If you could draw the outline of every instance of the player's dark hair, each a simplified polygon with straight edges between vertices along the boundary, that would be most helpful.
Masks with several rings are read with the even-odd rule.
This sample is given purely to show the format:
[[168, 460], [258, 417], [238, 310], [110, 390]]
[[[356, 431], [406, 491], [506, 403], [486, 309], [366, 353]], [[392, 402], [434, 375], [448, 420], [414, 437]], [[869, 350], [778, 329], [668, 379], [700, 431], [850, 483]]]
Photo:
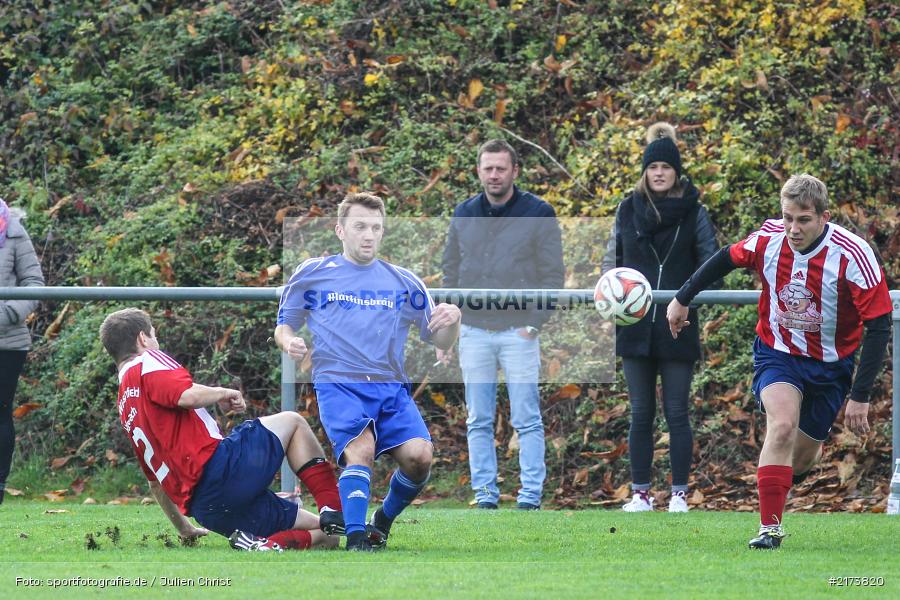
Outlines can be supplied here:
[[791, 176], [781, 189], [781, 200], [792, 202], [803, 210], [814, 209], [817, 215], [822, 215], [827, 209], [828, 199], [826, 186], [822, 181], [811, 175], [805, 173]]
[[497, 153], [506, 152], [510, 157], [512, 167], [516, 167], [519, 163], [517, 153], [513, 147], [503, 139], [491, 139], [483, 144], [479, 149], [477, 156], [477, 164], [479, 167], [482, 155], [486, 153]]
[[370, 209], [374, 209], [379, 211], [383, 218], [386, 214], [384, 201], [376, 195], [368, 192], [359, 192], [347, 194], [338, 206], [338, 218], [339, 222], [343, 223], [350, 209], [354, 205], [360, 205]]
[[152, 326], [150, 317], [145, 311], [135, 308], [127, 308], [110, 314], [105, 319], [100, 328], [100, 338], [104, 347], [117, 364], [132, 355], [137, 354], [137, 335], [142, 332], [149, 336], [152, 332]]

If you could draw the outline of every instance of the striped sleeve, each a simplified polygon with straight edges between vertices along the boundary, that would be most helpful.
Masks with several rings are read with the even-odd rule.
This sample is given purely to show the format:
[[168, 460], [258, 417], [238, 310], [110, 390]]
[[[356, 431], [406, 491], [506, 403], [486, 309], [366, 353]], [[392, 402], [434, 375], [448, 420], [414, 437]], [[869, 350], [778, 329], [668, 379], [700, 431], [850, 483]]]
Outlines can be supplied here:
[[892, 308], [890, 296], [883, 271], [871, 247], [861, 238], [845, 230], [835, 228], [832, 235], [832, 241], [841, 248], [848, 261], [845, 276], [855, 305], [862, 321], [868, 321], [891, 312]]
[[192, 377], [188, 371], [165, 353], [153, 350], [148, 350], [143, 362], [141, 390], [146, 394], [147, 400], [164, 407], [173, 408], [177, 407], [182, 394], [193, 385]]
[[766, 221], [760, 229], [752, 233], [743, 241], [732, 245], [729, 250], [731, 259], [736, 267], [748, 268], [752, 268], [756, 265], [758, 252], [764, 251], [767, 243], [759, 238], [767, 238], [784, 232], [783, 221], [775, 219], [771, 219]]

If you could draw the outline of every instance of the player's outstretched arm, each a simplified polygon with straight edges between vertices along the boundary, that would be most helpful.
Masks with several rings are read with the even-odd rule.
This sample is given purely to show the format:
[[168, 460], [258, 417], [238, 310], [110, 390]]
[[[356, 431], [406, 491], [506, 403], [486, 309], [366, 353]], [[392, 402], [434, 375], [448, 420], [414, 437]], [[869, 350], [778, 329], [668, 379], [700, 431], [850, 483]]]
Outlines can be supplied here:
[[277, 326], [275, 330], [274, 336], [276, 343], [281, 350], [289, 355], [294, 360], [298, 362], [302, 360], [308, 352], [304, 339], [296, 335], [294, 330], [290, 325], [283, 324]]
[[151, 492], [162, 510], [176, 529], [181, 537], [191, 539], [207, 535], [210, 532], [204, 528], [195, 526], [188, 518], [181, 514], [177, 507], [171, 500], [157, 481], [150, 481], [149, 484]]
[[432, 333], [432, 340], [435, 346], [442, 350], [449, 350], [455, 343], [459, 333], [461, 318], [461, 311], [457, 305], [442, 303], [435, 306], [428, 324], [428, 328]]
[[191, 387], [184, 391], [178, 401], [178, 406], [185, 409], [207, 408], [217, 403], [224, 412], [243, 412], [246, 407], [245, 402], [240, 391], [221, 387], [211, 387], [195, 383]]

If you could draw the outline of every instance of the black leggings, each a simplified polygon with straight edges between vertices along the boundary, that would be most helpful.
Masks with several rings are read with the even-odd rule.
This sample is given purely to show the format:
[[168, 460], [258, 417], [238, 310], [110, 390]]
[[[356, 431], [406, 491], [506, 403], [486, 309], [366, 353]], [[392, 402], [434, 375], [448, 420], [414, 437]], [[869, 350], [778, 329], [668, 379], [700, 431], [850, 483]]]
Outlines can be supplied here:
[[693, 440], [688, 411], [688, 405], [694, 365], [693, 361], [664, 360], [651, 358], [623, 358], [623, 369], [628, 388], [631, 407], [631, 423], [629, 433], [629, 449], [633, 484], [649, 484], [654, 442], [653, 438], [656, 409], [656, 387], [657, 375], [661, 376], [663, 410], [670, 434], [670, 454], [673, 485], [687, 485], [692, 460]]
[[27, 355], [27, 351], [9, 350], [0, 350], [0, 483], [5, 485], [10, 469], [15, 441], [15, 433], [12, 414], [14, 397], [18, 381]]

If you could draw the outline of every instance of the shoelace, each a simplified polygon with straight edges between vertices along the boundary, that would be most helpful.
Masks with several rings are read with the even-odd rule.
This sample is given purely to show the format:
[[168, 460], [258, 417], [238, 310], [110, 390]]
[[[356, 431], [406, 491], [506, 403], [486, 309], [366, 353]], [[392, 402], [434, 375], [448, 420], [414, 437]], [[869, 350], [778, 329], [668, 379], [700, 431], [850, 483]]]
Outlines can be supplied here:
[[786, 537], [783, 528], [779, 525], [770, 525], [768, 526], [761, 526], [759, 531], [759, 535], [767, 534], [772, 537], [781, 538]]

